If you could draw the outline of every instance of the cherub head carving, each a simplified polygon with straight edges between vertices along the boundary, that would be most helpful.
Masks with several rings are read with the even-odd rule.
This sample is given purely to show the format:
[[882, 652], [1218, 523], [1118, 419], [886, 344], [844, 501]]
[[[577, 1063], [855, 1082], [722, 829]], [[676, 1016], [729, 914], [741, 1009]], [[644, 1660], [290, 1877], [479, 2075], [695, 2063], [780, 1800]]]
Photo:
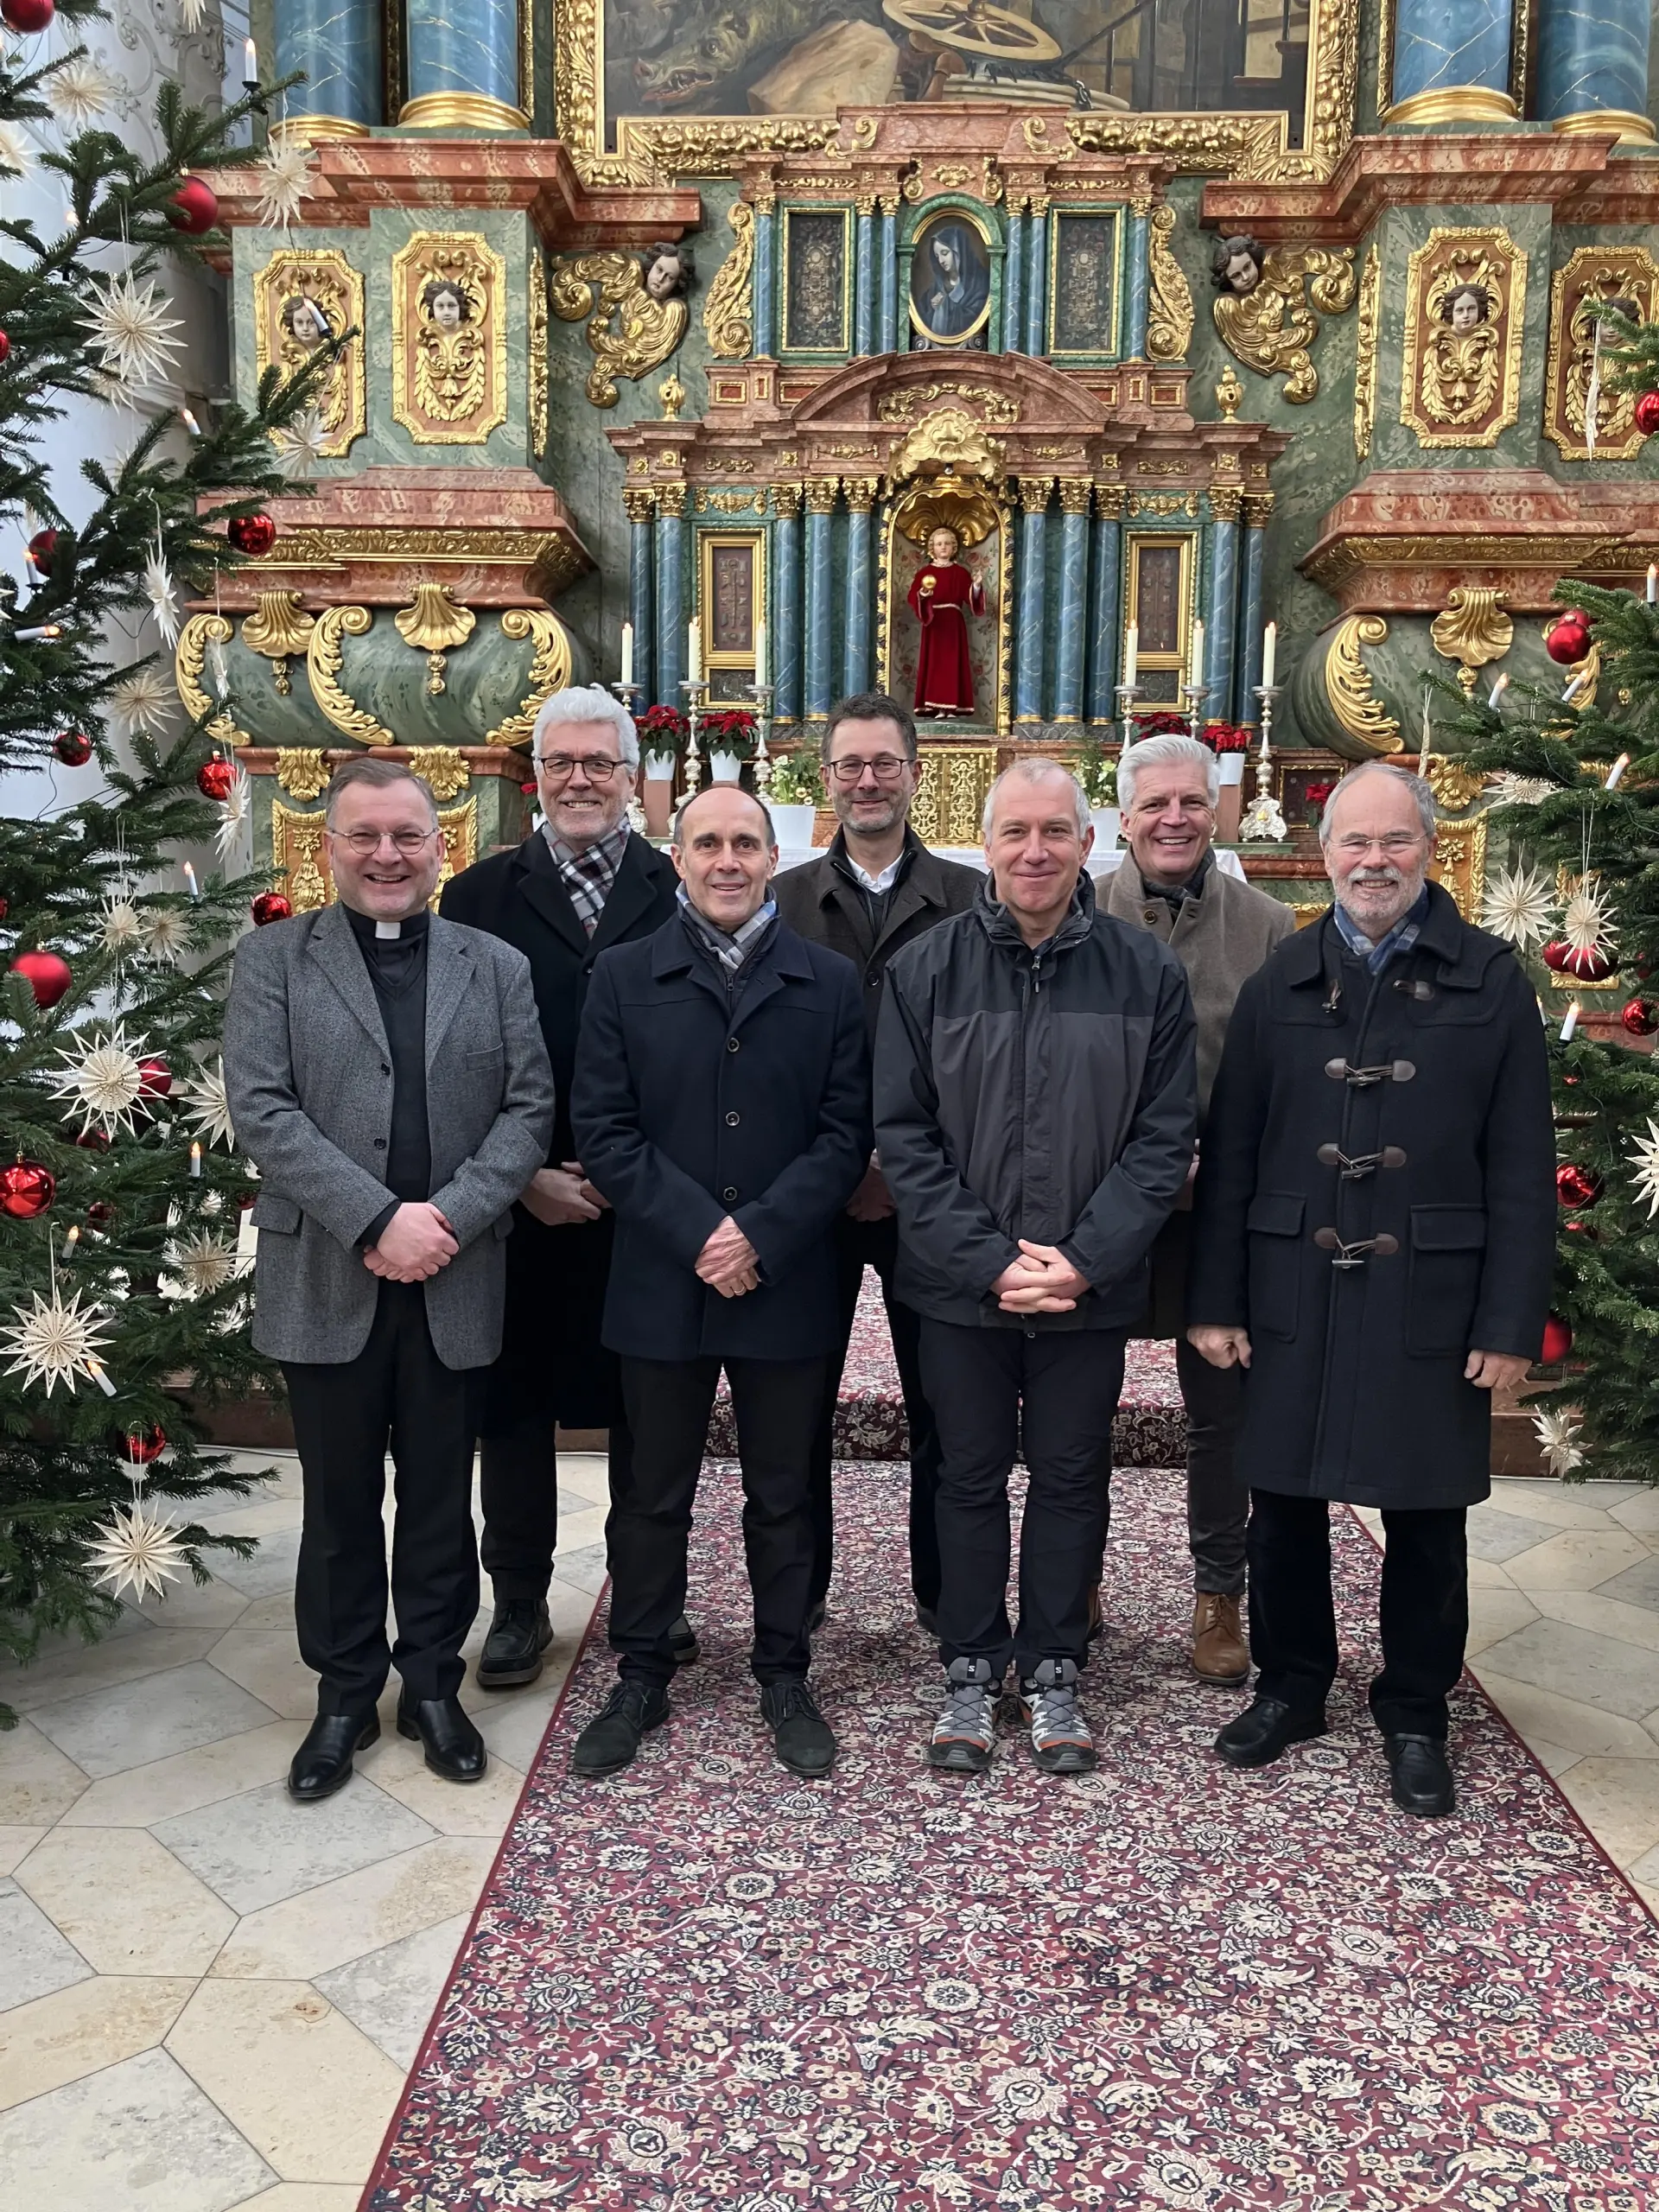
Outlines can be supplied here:
[[1491, 295], [1480, 284], [1469, 283], [1459, 286], [1449, 293], [1441, 302], [1439, 311], [1440, 320], [1449, 325], [1455, 335], [1465, 335], [1491, 319], [1493, 306]]
[[1251, 236], [1242, 234], [1217, 238], [1211, 251], [1211, 277], [1216, 289], [1239, 297], [1250, 296], [1259, 286], [1265, 254], [1260, 242]]
[[283, 330], [308, 353], [334, 337], [333, 328], [326, 310], [315, 297], [302, 293], [291, 296], [282, 303], [280, 320]]
[[650, 245], [641, 255], [641, 268], [645, 290], [652, 299], [660, 302], [683, 296], [690, 290], [695, 276], [694, 259], [690, 249], [680, 244], [667, 242]]
[[421, 309], [438, 328], [444, 331], [452, 331], [471, 319], [471, 308], [463, 288], [454, 279], [438, 277], [431, 280], [423, 288], [421, 296]]

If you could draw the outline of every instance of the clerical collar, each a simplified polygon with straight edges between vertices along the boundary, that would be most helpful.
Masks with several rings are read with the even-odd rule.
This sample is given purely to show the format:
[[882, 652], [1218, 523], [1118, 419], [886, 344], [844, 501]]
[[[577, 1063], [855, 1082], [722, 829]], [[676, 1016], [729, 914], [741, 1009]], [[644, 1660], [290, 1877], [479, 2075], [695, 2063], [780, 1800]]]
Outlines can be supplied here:
[[429, 910], [423, 908], [414, 915], [400, 920], [389, 921], [362, 913], [347, 906], [345, 909], [356, 937], [365, 944], [414, 940], [427, 932], [430, 918]]

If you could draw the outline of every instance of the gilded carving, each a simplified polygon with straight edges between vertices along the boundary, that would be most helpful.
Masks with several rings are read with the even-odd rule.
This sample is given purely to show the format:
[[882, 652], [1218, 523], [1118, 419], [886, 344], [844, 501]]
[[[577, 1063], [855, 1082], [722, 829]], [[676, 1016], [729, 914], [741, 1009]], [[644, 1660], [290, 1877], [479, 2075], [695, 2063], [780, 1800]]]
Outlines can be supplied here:
[[465, 642], [471, 633], [477, 620], [472, 610], [456, 603], [443, 583], [425, 579], [416, 585], [414, 606], [397, 611], [393, 617], [397, 632], [410, 646], [428, 655], [428, 672], [424, 690], [429, 696], [440, 696], [445, 690], [445, 653]]
[[942, 379], [922, 385], [907, 385], [885, 394], [878, 403], [877, 414], [881, 421], [900, 423], [912, 422], [918, 406], [927, 407], [944, 398], [957, 398], [978, 406], [986, 422], [1008, 425], [1018, 422], [1021, 414], [1018, 398], [990, 386], [965, 380]]
[[1061, 477], [1058, 480], [1059, 499], [1063, 514], [1085, 516], [1089, 513], [1091, 486], [1087, 478]]
[[321, 811], [299, 812], [273, 800], [271, 810], [272, 860], [274, 871], [286, 877], [286, 893], [296, 912], [314, 911], [327, 905], [334, 893], [327, 871], [323, 843], [324, 816]]
[[687, 327], [689, 310], [684, 298], [675, 294], [654, 298], [648, 290], [639, 255], [629, 251], [607, 251], [578, 256], [554, 264], [550, 282], [550, 302], [555, 313], [567, 322], [588, 319], [585, 335], [595, 362], [584, 386], [588, 398], [598, 408], [617, 404], [619, 376], [637, 381], [664, 363], [679, 346]]
[[535, 715], [544, 701], [569, 683], [571, 659], [569, 636], [550, 610], [512, 607], [500, 615], [501, 634], [514, 642], [532, 639], [534, 647], [528, 680], [530, 687], [515, 713], [489, 731], [483, 741], [487, 745], [527, 746], [531, 741]]
[[1483, 791], [1486, 779], [1482, 773], [1470, 772], [1460, 762], [1440, 754], [1430, 754], [1423, 772], [1438, 805], [1449, 812], [1463, 812]]
[[874, 507], [879, 487], [878, 480], [873, 477], [849, 477], [844, 480], [844, 491], [849, 511], [855, 512], [868, 512]]
[[1228, 423], [1235, 421], [1244, 394], [1244, 389], [1230, 363], [1224, 365], [1223, 372], [1215, 387], [1215, 395], [1221, 421]]
[[1503, 593], [1486, 587], [1457, 586], [1451, 591], [1447, 606], [1431, 623], [1431, 638], [1440, 656], [1459, 662], [1459, 683], [1467, 695], [1474, 692], [1477, 670], [1508, 653], [1513, 640], [1513, 621], [1502, 607]]
[[764, 493], [759, 490], [745, 491], [708, 490], [699, 487], [695, 494], [694, 505], [696, 512], [715, 512], [728, 514], [753, 513], [764, 508]]
[[480, 235], [462, 232], [415, 232], [392, 257], [392, 413], [417, 444], [480, 444], [505, 420], [507, 359], [501, 325], [505, 280], [505, 259]]
[[260, 592], [257, 611], [245, 619], [242, 627], [242, 644], [271, 661], [274, 686], [279, 695], [286, 696], [292, 691], [288, 663], [292, 657], [305, 655], [313, 625], [311, 617], [303, 611], [299, 591], [284, 589]]
[[656, 493], [648, 488], [629, 487], [625, 489], [622, 495], [625, 510], [628, 520], [632, 524], [648, 525], [653, 521], [656, 507]]
[[330, 607], [314, 623], [307, 647], [308, 667], [313, 699], [331, 724], [355, 741], [371, 746], [397, 743], [394, 734], [378, 722], [372, 714], [359, 708], [338, 682], [343, 658], [342, 633], [361, 637], [371, 629], [373, 618], [369, 608], [356, 604]]
[[893, 450], [888, 471], [895, 484], [914, 476], [944, 474], [1000, 483], [1005, 470], [1002, 442], [988, 435], [983, 427], [959, 408], [945, 407], [923, 418]]
[[528, 301], [529, 429], [531, 455], [537, 460], [544, 458], [547, 448], [549, 396], [549, 334], [546, 272], [539, 253], [532, 251], [529, 262]]
[[833, 476], [826, 479], [817, 479], [808, 481], [804, 487], [808, 513], [825, 515], [833, 513], [838, 499], [840, 483], [839, 477]]
[[312, 802], [321, 796], [331, 778], [332, 768], [323, 750], [319, 748], [281, 748], [276, 756], [276, 776], [278, 785], [292, 798], [302, 802]]
[[367, 429], [364, 365], [365, 280], [338, 249], [292, 250], [284, 247], [253, 274], [253, 298], [256, 364], [259, 376], [275, 363], [287, 378], [303, 365], [320, 346], [354, 328], [358, 334], [337, 358], [314, 400], [327, 436], [319, 449], [324, 458], [342, 456]]
[[704, 327], [711, 353], [718, 359], [747, 358], [753, 347], [753, 211], [741, 199], [730, 207], [728, 220], [736, 239], [731, 251], [714, 278], [704, 308]]
[[1376, 645], [1388, 638], [1388, 622], [1379, 616], [1365, 614], [1349, 616], [1339, 625], [1325, 657], [1324, 678], [1326, 697], [1338, 725], [1360, 749], [1353, 757], [1396, 753], [1403, 748], [1399, 723], [1373, 692], [1371, 677], [1359, 651], [1363, 645]]
[[1240, 236], [1219, 239], [1212, 251], [1212, 268], [1218, 295], [1212, 306], [1215, 321], [1224, 342], [1235, 357], [1259, 375], [1285, 375], [1284, 397], [1295, 404], [1311, 401], [1319, 391], [1319, 378], [1310, 353], [1321, 327], [1315, 308], [1326, 314], [1342, 313], [1353, 302], [1357, 284], [1352, 248], [1285, 247], [1264, 253], [1254, 239]]
[[1217, 522], [1236, 524], [1240, 518], [1243, 504], [1243, 492], [1238, 486], [1226, 485], [1211, 485], [1209, 494], [1211, 511], [1213, 518]]
[[1586, 436], [1592, 383], [1595, 385], [1594, 460], [1630, 460], [1641, 450], [1645, 441], [1634, 424], [1635, 394], [1609, 391], [1596, 358], [1597, 308], [1618, 298], [1634, 302], [1637, 321], [1646, 322], [1659, 317], [1659, 264], [1647, 249], [1637, 246], [1580, 247], [1553, 276], [1545, 387], [1545, 433], [1567, 461], [1592, 459]]
[[1408, 259], [1401, 418], [1425, 448], [1489, 448], [1518, 417], [1527, 257], [1502, 229], [1435, 227]]
[[1368, 250], [1360, 283], [1357, 305], [1353, 435], [1357, 458], [1363, 461], [1370, 456], [1375, 422], [1382, 268], [1379, 251], [1374, 244]]
[[[1467, 825], [1458, 827], [1442, 825], [1438, 831], [1436, 859], [1431, 872], [1448, 893], [1464, 921], [1474, 922], [1484, 886], [1487, 826], [1484, 814]], [[1564, 982], [1571, 979], [1558, 977], [1552, 980]]]
[[438, 801], [452, 800], [467, 789], [471, 779], [471, 770], [460, 747], [445, 746], [424, 746], [412, 753], [409, 766], [426, 782]]
[[803, 489], [798, 484], [776, 484], [772, 488], [772, 499], [774, 512], [780, 518], [792, 518], [798, 515]]
[[227, 709], [213, 714], [214, 702], [203, 686], [202, 678], [209, 650], [216, 648], [220, 655], [234, 636], [231, 620], [219, 613], [192, 615], [182, 626], [175, 650], [175, 680], [181, 701], [193, 723], [205, 721], [205, 734], [218, 743], [238, 747], [253, 742], [250, 734], [238, 726]]
[[995, 747], [933, 747], [925, 745], [919, 749], [923, 772], [912, 804], [911, 821], [922, 842], [932, 846], [976, 846], [982, 842], [982, 817], [985, 801], [998, 768]]
[[1148, 243], [1150, 283], [1147, 343], [1147, 358], [1155, 360], [1184, 360], [1192, 339], [1195, 310], [1186, 279], [1169, 245], [1176, 224], [1175, 209], [1166, 204], [1155, 208], [1151, 214]]
[[566, 537], [507, 528], [440, 527], [343, 525], [285, 530], [281, 542], [284, 565], [290, 569], [304, 567], [331, 568], [352, 562], [423, 565], [503, 562], [521, 564], [535, 579], [536, 588], [550, 599], [582, 571], [584, 563]]
[[1135, 490], [1128, 494], [1128, 512], [1132, 518], [1145, 517], [1168, 518], [1179, 514], [1195, 519], [1198, 512], [1198, 494], [1195, 490], [1185, 493], [1151, 493]]
[[658, 396], [662, 410], [662, 419], [665, 422], [677, 421], [684, 404], [687, 395], [684, 386], [671, 369], [670, 374], [658, 388]]
[[1028, 514], [1041, 514], [1046, 511], [1053, 493], [1054, 480], [1046, 477], [1021, 478], [1017, 487], [1022, 512]]

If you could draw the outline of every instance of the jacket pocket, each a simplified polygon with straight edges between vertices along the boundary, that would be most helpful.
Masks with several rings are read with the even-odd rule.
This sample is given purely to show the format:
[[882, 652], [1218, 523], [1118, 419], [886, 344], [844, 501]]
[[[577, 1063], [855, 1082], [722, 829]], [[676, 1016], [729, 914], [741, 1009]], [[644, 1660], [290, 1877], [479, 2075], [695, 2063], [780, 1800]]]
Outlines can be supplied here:
[[1421, 1354], [1460, 1354], [1467, 1351], [1483, 1271], [1487, 1234], [1485, 1210], [1460, 1205], [1412, 1207], [1406, 1342], [1408, 1352]]
[[261, 1192], [251, 1211], [251, 1219], [256, 1229], [283, 1234], [296, 1233], [301, 1229], [303, 1218], [302, 1211], [297, 1203], [276, 1192]]
[[1246, 1224], [1249, 1243], [1249, 1332], [1289, 1341], [1297, 1334], [1302, 1261], [1301, 1234], [1306, 1203], [1301, 1194], [1259, 1192], [1250, 1203]]

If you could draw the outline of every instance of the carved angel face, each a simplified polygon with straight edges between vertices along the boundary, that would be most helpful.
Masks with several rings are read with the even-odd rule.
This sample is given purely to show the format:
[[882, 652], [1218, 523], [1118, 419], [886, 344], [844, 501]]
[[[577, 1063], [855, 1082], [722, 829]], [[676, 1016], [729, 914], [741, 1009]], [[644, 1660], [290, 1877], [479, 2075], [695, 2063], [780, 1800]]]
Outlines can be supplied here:
[[660, 251], [646, 257], [644, 271], [644, 284], [648, 296], [661, 302], [675, 296], [686, 289], [687, 273], [680, 254], [672, 251]]
[[283, 303], [282, 319], [288, 331], [298, 345], [310, 352], [330, 335], [327, 315], [317, 303], [307, 296], [298, 294]]
[[467, 302], [460, 286], [448, 281], [441, 281], [428, 286], [423, 303], [431, 320], [439, 328], [447, 332], [455, 330], [467, 317]]
[[1443, 316], [1455, 334], [1465, 334], [1475, 329], [1489, 319], [1491, 309], [1487, 294], [1482, 287], [1469, 285], [1461, 287], [1449, 296], [1442, 310]]
[[1229, 257], [1224, 273], [1227, 288], [1237, 296], [1248, 296], [1256, 289], [1260, 280], [1260, 270], [1254, 255], [1247, 251], [1240, 251]]
[[939, 526], [931, 533], [928, 541], [928, 550], [931, 561], [937, 565], [946, 565], [954, 562], [959, 550], [959, 540], [956, 532], [947, 526]]

